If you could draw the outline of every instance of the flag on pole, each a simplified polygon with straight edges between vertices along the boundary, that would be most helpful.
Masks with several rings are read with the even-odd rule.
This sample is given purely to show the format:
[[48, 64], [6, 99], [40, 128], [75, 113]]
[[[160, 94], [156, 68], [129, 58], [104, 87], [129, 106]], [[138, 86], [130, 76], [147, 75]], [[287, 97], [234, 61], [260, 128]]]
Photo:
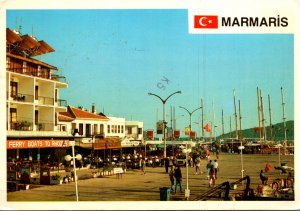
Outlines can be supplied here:
[[208, 123], [207, 123], [204, 128], [206, 131], [207, 132], [211, 132], [211, 129]]

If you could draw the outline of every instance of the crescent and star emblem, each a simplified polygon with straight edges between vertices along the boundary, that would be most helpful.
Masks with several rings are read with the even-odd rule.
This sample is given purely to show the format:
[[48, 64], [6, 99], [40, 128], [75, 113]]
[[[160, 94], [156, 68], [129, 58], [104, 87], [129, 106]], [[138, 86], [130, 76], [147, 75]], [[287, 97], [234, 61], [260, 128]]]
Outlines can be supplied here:
[[207, 24], [203, 23], [203, 20], [206, 20], [209, 18], [205, 17], [201, 17], [199, 20], [199, 24], [204, 27], [207, 26], [207, 25], [212, 23], [212, 20], [208, 20], [207, 22], [209, 23]]

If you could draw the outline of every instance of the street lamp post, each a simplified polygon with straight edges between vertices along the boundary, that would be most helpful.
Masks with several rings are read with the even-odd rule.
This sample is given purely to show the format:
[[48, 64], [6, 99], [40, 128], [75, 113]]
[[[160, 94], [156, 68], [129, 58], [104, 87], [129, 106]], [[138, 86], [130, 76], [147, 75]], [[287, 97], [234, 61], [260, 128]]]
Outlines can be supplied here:
[[165, 105], [168, 99], [173, 95], [179, 93], [177, 94], [181, 94], [181, 91], [176, 91], [178, 92], [175, 92], [169, 95], [166, 99], [162, 99], [161, 97], [157, 95], [152, 93], [148, 93], [148, 95], [152, 95], [157, 97], [162, 101], [163, 105], [163, 132], [164, 148], [164, 158], [166, 158], [166, 146], [165, 131], [166, 121], [165, 123], [166, 116], [165, 109]]
[[187, 111], [189, 115], [189, 131], [190, 129], [189, 134], [189, 139], [191, 139], [191, 134], [190, 136], [191, 132], [191, 128], [192, 130], [191, 123], [192, 120], [191, 119], [192, 114], [199, 109], [203, 108], [201, 107], [199, 107], [195, 109], [191, 112], [187, 109], [185, 107], [179, 106], [179, 108], [181, 108]]
[[[190, 191], [188, 187], [189, 183], [188, 182], [188, 145], [186, 142], [186, 175], [187, 173], [186, 185], [185, 196], [188, 200], [190, 193]], [[191, 123], [191, 117], [194, 112], [201, 108], [201, 107], [195, 109], [191, 112], [187, 109], [185, 107], [179, 106], [179, 108], [181, 108], [187, 111], [189, 115], [189, 141], [191, 141], [191, 128], [192, 130]], [[191, 142], [190, 143], [191, 145]]]
[[78, 201], [78, 188], [77, 181], [76, 168], [75, 159], [80, 160], [81, 160], [82, 156], [79, 154], [78, 153], [75, 157], [75, 137], [78, 136], [78, 133], [75, 133], [74, 136], [74, 140], [69, 142], [71, 143], [70, 144], [72, 148], [72, 156], [68, 155], [65, 156], [65, 160], [67, 161], [71, 161], [72, 158], [73, 160], [73, 164], [75, 184], [76, 198], [77, 203]]

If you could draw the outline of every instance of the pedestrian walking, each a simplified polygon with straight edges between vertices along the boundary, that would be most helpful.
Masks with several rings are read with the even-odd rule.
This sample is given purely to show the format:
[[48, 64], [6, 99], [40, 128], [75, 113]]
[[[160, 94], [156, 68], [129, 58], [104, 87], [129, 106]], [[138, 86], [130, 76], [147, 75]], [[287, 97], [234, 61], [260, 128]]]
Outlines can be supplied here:
[[169, 159], [167, 156], [165, 159], [165, 169], [166, 173], [168, 173], [169, 163]]
[[209, 176], [210, 176], [209, 183], [209, 187], [213, 186], [214, 188], [215, 184], [215, 178], [216, 180], [215, 174], [215, 170], [213, 167], [210, 169]]
[[175, 166], [173, 166], [175, 165], [171, 166], [169, 173], [169, 176], [171, 184], [171, 191], [174, 192], [175, 180], [175, 175], [174, 177], [175, 171], [174, 173], [175, 169]]
[[207, 170], [207, 179], [211, 178], [210, 177], [210, 172], [212, 165], [212, 160], [210, 160], [207, 164], [206, 166]]
[[215, 179], [217, 179], [217, 174], [219, 167], [219, 165], [216, 159], [215, 158], [213, 165], [213, 167], [215, 171]]
[[177, 186], [179, 185], [180, 190], [181, 194], [183, 192], [182, 183], [182, 175], [181, 171], [180, 166], [177, 166], [175, 169], [174, 175], [176, 180], [175, 191], [176, 194], [177, 190]]
[[140, 165], [142, 173], [143, 174], [145, 174], [145, 166], [146, 164], [144, 159], [142, 157], [140, 160]]
[[196, 165], [195, 161], [196, 163], [197, 154], [194, 152], [192, 155], [193, 168], [194, 166], [195, 168], [195, 163]]
[[202, 173], [202, 172], [200, 168], [200, 165], [201, 161], [200, 156], [197, 156], [197, 158], [195, 160], [196, 176], [198, 174], [198, 170], [201, 175]]

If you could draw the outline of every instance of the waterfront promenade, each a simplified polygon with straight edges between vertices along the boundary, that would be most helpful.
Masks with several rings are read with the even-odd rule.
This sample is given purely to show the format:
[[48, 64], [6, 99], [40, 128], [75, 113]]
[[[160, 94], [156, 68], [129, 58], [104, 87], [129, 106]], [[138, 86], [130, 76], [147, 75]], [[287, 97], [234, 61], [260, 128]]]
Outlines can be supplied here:
[[[78, 184], [79, 201], [128, 201], [142, 202], [149, 201], [160, 201], [160, 187], [169, 187], [169, 178], [165, 171], [164, 167], [146, 167], [146, 174], [143, 175], [140, 170], [128, 170], [119, 180], [116, 175], [108, 176], [101, 178], [91, 178], [92, 172], [96, 170], [88, 169], [83, 169], [76, 171], [79, 178]], [[7, 193], [7, 202], [43, 202], [56, 201], [65, 202], [76, 201], [75, 190], [75, 182], [59, 185], [37, 186], [31, 189]], [[259, 177], [260, 170], [265, 168], [267, 161], [273, 168], [268, 174], [270, 183], [277, 178], [286, 178], [287, 174], [280, 174], [280, 171], [275, 170], [274, 166], [278, 166], [278, 155], [259, 155], [243, 154], [244, 176], [250, 176], [251, 182], [250, 188], [256, 189], [257, 185], [261, 183]], [[241, 178], [241, 158], [240, 154], [221, 154], [218, 160], [220, 169], [218, 173], [218, 178], [216, 184], [220, 184], [227, 181], [233, 182]], [[191, 194], [190, 199], [209, 190], [208, 181], [206, 175], [206, 160], [202, 160], [201, 165], [202, 175], [195, 175], [195, 168], [189, 167], [189, 172], [188, 179], [189, 187]], [[294, 155], [281, 155], [281, 162], [286, 161], [290, 167], [294, 167]], [[184, 193], [177, 192], [177, 194], [171, 194], [171, 201], [185, 200]], [[186, 168], [181, 168], [183, 177], [183, 188], [186, 189]], [[214, 160], [216, 156], [212, 155], [210, 159]]]

